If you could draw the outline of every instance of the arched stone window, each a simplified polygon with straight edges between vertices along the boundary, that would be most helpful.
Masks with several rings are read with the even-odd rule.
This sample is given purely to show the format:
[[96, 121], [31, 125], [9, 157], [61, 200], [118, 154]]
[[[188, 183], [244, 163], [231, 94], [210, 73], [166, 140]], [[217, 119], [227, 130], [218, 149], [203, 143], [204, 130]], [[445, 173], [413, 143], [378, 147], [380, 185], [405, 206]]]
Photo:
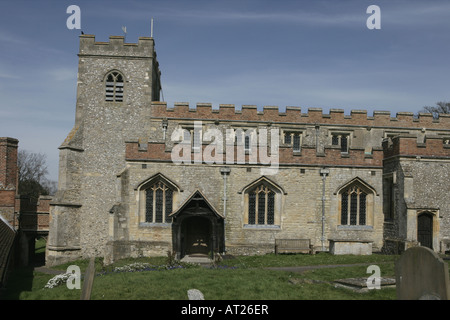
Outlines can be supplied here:
[[355, 178], [338, 190], [337, 194], [339, 198], [339, 225], [344, 226], [373, 226], [373, 215], [374, 197], [376, 193], [373, 188], [372, 188], [359, 178]]
[[175, 204], [177, 199], [177, 195], [180, 190], [175, 184], [161, 174], [156, 174], [137, 187], [138, 197], [139, 219], [140, 225], [151, 224], [167, 224], [172, 222], [171, 213], [176, 209]]
[[367, 209], [367, 195], [357, 184], [341, 192], [341, 225], [366, 225]]
[[248, 224], [269, 225], [274, 225], [275, 207], [275, 192], [267, 185], [262, 184], [248, 191]]
[[116, 71], [112, 71], [106, 75], [105, 82], [105, 90], [106, 94], [105, 97], [105, 101], [110, 102], [123, 102], [124, 90], [124, 78], [123, 76], [120, 72]]
[[145, 222], [152, 223], [170, 223], [172, 219], [168, 216], [172, 213], [173, 203], [173, 190], [169, 187], [162, 181], [158, 181], [150, 186], [145, 190], [146, 195], [145, 218]]
[[285, 192], [279, 186], [264, 177], [261, 178], [246, 186], [242, 191], [244, 195], [244, 226], [279, 226], [281, 220], [282, 196]]

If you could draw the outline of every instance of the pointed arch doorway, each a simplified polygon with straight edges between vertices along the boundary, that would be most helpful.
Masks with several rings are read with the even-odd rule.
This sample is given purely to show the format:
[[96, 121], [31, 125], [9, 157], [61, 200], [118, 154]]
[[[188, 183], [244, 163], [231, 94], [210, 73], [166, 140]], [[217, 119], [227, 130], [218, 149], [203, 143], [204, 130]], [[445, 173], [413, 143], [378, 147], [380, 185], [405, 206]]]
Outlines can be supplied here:
[[220, 253], [224, 252], [224, 219], [210, 203], [200, 191], [196, 191], [189, 197], [179, 209], [171, 214], [172, 219], [172, 235], [173, 249], [176, 254], [177, 259], [181, 259], [186, 256], [208, 257], [213, 259], [215, 253]]
[[213, 247], [213, 243], [211, 229], [211, 221], [205, 217], [199, 216], [193, 216], [191, 217], [187, 217], [183, 222], [181, 228], [183, 236], [183, 241], [182, 246], [184, 249], [183, 251], [184, 255], [195, 256], [208, 256], [208, 255]]
[[420, 214], [419, 214], [417, 219], [417, 239], [421, 246], [427, 247], [433, 250], [433, 215], [429, 212], [424, 212]]

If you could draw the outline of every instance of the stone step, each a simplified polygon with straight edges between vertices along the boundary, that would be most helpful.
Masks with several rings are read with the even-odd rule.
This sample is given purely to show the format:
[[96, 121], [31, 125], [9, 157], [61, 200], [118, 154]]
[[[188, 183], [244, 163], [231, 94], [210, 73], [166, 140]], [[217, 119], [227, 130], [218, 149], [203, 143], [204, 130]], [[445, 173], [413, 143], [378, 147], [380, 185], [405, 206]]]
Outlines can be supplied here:
[[192, 263], [194, 264], [209, 265], [213, 263], [212, 259], [205, 255], [187, 255], [181, 259], [181, 262]]

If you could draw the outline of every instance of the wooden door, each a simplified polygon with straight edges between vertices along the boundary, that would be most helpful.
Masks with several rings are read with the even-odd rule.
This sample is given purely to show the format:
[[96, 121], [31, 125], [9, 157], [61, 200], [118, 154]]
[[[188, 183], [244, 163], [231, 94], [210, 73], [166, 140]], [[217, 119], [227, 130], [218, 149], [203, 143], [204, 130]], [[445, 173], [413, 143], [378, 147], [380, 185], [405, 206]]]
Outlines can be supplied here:
[[433, 216], [429, 213], [423, 213], [418, 216], [418, 232], [417, 237], [419, 242], [421, 246], [427, 247], [431, 249], [433, 249], [432, 239], [433, 237]]

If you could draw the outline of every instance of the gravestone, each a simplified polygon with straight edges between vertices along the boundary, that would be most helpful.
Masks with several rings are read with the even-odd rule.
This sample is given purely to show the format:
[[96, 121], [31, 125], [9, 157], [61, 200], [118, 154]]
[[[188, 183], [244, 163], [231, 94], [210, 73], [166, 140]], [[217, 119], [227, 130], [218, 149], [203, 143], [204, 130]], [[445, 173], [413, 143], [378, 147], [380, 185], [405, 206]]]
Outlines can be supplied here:
[[204, 300], [204, 297], [201, 291], [197, 289], [189, 289], [187, 293], [188, 293], [188, 299], [191, 300]]
[[80, 300], [90, 300], [91, 293], [95, 274], [95, 257], [91, 257], [90, 260], [88, 267], [86, 270], [84, 282], [82, 292], [81, 290], [81, 295]]
[[448, 267], [447, 263], [442, 260], [433, 250], [425, 247], [413, 247], [404, 252], [396, 264], [396, 276], [397, 298], [400, 300], [450, 300], [450, 291]]

